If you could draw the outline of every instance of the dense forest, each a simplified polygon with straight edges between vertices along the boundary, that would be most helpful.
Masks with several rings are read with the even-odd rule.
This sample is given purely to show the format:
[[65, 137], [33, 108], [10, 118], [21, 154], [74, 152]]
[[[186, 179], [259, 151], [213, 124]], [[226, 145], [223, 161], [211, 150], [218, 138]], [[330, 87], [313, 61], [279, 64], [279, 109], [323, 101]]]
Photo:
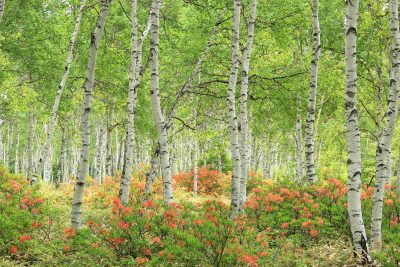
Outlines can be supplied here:
[[0, 266], [359, 266], [400, 266], [400, 131], [397, 125], [399, 94], [400, 60], [399, 0], [332, 0], [270, 0], [0, 0]]

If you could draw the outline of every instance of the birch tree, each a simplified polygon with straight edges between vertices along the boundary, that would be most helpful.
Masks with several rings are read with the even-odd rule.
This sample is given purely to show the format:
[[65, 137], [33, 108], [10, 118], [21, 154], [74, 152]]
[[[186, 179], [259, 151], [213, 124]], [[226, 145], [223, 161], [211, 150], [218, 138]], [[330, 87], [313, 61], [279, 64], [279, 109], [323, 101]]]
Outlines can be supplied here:
[[46, 140], [40, 155], [38, 165], [34, 174], [31, 181], [31, 185], [37, 183], [37, 179], [39, 175], [43, 168], [45, 162], [48, 156], [51, 143], [52, 143], [55, 125], [60, 102], [62, 93], [65, 87], [70, 72], [70, 68], [73, 58], [73, 53], [74, 47], [78, 34], [81, 22], [82, 17], [86, 2], [86, 0], [82, 0], [78, 14], [76, 19], [74, 28], [67, 50], [67, 55], [65, 67], [64, 72], [55, 97], [54, 102], [51, 113], [51, 116], [46, 135]]
[[313, 39], [313, 43], [312, 58], [310, 68], [310, 84], [308, 104], [308, 114], [305, 127], [305, 146], [306, 162], [307, 178], [310, 183], [313, 184], [316, 182], [316, 174], [314, 158], [314, 146], [315, 142], [314, 135], [314, 126], [315, 118], [316, 102], [318, 82], [318, 68], [320, 53], [320, 30], [318, 12], [319, 14], [319, 0], [312, 0], [312, 19]]
[[240, 107], [240, 119], [241, 123], [240, 132], [240, 157], [241, 167], [240, 190], [241, 201], [239, 206], [243, 206], [246, 201], [246, 184], [249, 166], [250, 152], [250, 145], [248, 121], [247, 100], [248, 96], [249, 76], [250, 63], [251, 53], [253, 42], [256, 14], [256, 10], [257, 0], [251, 0], [250, 7], [250, 15], [247, 28], [247, 41], [246, 46], [243, 52], [243, 59], [241, 76], [242, 78], [241, 84]]
[[80, 156], [80, 167], [76, 184], [74, 188], [71, 216], [71, 221], [72, 227], [77, 228], [81, 227], [81, 217], [84, 188], [89, 167], [89, 157], [90, 135], [90, 119], [91, 109], [92, 91], [94, 83], [95, 69], [99, 45], [103, 33], [110, 2], [112, 0], [101, 0], [101, 7], [96, 24], [95, 29], [92, 34], [91, 38], [87, 71], [84, 87], [84, 95], [81, 122], [81, 134], [82, 144]]
[[151, 28], [150, 51], [149, 61], [150, 73], [150, 98], [152, 107], [153, 115], [157, 130], [160, 149], [160, 162], [163, 181], [163, 195], [165, 204], [168, 205], [172, 202], [173, 198], [172, 185], [172, 178], [170, 164], [170, 159], [168, 145], [167, 128], [163, 117], [160, 103], [159, 88], [158, 54], [159, 44], [159, 15], [161, 3], [161, 0], [152, 0], [151, 22]]
[[228, 117], [230, 132], [230, 146], [232, 161], [232, 186], [231, 209], [231, 217], [234, 218], [236, 217], [240, 207], [240, 181], [241, 177], [240, 150], [238, 139], [239, 132], [238, 131], [238, 125], [235, 104], [235, 97], [236, 87], [239, 65], [239, 40], [240, 20], [241, 0], [234, 0], [233, 3], [234, 8], [233, 12], [232, 23], [231, 57], [231, 66], [228, 87], [227, 101]]
[[361, 202], [361, 159], [360, 136], [358, 121], [358, 113], [356, 107], [357, 83], [356, 41], [357, 37], [357, 25], [359, 5], [359, 0], [347, 0], [345, 28], [345, 57], [346, 65], [345, 72], [346, 78], [345, 101], [346, 125], [347, 133], [346, 137], [347, 141], [348, 153], [348, 208], [352, 238], [355, 252], [363, 257], [367, 262], [371, 262], [371, 258], [369, 250], [365, 228], [362, 215]]
[[390, 155], [393, 136], [395, 129], [398, 109], [399, 87], [400, 50], [398, 6], [398, 0], [390, 0], [390, 33], [392, 41], [391, 58], [392, 63], [390, 77], [390, 84], [387, 111], [387, 122], [381, 137], [377, 150], [376, 175], [376, 181], [374, 191], [371, 225], [371, 243], [372, 249], [380, 250], [382, 246], [382, 235], [381, 231], [384, 190], [384, 186], [389, 177], [390, 170], [389, 169]]
[[137, 90], [140, 84], [141, 78], [143, 74], [142, 71], [142, 48], [144, 40], [149, 33], [151, 22], [151, 18], [148, 22], [146, 28], [143, 32], [139, 40], [137, 39], [138, 32], [137, 9], [137, 0], [132, 0], [131, 31], [131, 58], [128, 91], [128, 118], [125, 154], [125, 163], [120, 187], [119, 196], [122, 204], [126, 205], [129, 199], [131, 171], [133, 164], [133, 150], [135, 137], [134, 136], [134, 125], [137, 97]]

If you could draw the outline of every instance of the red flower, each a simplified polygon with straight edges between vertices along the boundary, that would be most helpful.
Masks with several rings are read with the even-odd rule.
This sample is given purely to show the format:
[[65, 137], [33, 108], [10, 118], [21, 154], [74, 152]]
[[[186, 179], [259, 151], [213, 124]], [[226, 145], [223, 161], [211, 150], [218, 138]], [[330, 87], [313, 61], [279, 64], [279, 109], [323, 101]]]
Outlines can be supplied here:
[[14, 245], [12, 245], [10, 249], [10, 251], [11, 255], [17, 254], [16, 253], [18, 250], [16, 246]]
[[21, 242], [19, 243], [24, 243], [26, 241], [31, 240], [31, 237], [28, 235], [24, 235], [26, 236], [21, 236], [19, 240]]
[[65, 245], [64, 247], [64, 251], [67, 252], [71, 251], [70, 250], [70, 246], [69, 245]]
[[201, 221], [203, 220], [197, 219], [193, 222], [194, 226], [201, 225], [202, 225], [203, 222]]
[[148, 207], [155, 207], [156, 206], [154, 202], [151, 200], [146, 201], [145, 204], [144, 202], [142, 206], [145, 208]]

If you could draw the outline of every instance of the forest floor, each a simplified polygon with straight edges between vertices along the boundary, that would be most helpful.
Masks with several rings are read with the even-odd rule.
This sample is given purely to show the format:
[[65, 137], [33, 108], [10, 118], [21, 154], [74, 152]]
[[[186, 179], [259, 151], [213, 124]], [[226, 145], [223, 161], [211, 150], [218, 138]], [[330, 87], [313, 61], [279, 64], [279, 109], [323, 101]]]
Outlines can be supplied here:
[[[76, 232], [70, 228], [70, 216], [73, 188], [72, 184], [61, 184], [59, 188], [49, 184], [42, 184], [31, 194], [28, 186], [18, 189], [19, 198], [17, 202], [27, 203], [29, 212], [22, 217], [17, 216], [14, 212], [5, 210], [4, 217], [8, 213], [11, 221], [3, 221], [8, 229], [15, 228], [8, 240], [1, 235], [2, 230], [0, 226], [0, 243], [7, 247], [0, 249], [0, 266], [358, 266], [359, 260], [354, 257], [348, 231], [347, 221], [341, 193], [341, 187], [336, 180], [311, 190], [319, 192], [324, 188], [324, 194], [329, 191], [336, 196], [330, 199], [325, 195], [319, 198], [308, 193], [307, 188], [296, 189], [287, 184], [265, 183], [251, 188], [245, 210], [245, 214], [233, 223], [229, 219], [229, 194], [200, 194], [195, 196], [181, 183], [175, 183], [175, 203], [172, 208], [164, 209], [161, 204], [160, 184], [155, 184], [155, 193], [152, 200], [132, 205], [128, 208], [122, 207], [116, 198], [118, 191], [118, 181], [110, 178], [100, 185], [91, 181], [86, 185], [82, 228]], [[375, 261], [374, 266], [398, 266], [398, 225], [391, 239], [387, 239], [383, 252], [374, 254]], [[43, 198], [43, 203], [29, 205], [26, 195], [39, 199]], [[142, 184], [140, 180], [132, 183], [140, 191]], [[17, 220], [21, 220], [22, 226], [16, 228]], [[293, 213], [293, 207], [300, 212]], [[4, 203], [0, 201], [0, 209]], [[10, 184], [15, 187], [15, 181]]]

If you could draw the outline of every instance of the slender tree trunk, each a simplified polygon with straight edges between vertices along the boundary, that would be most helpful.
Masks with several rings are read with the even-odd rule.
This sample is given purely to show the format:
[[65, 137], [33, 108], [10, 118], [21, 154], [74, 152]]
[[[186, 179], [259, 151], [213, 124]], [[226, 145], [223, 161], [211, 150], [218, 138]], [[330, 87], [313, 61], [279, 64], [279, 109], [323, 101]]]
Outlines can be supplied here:
[[[296, 152], [296, 178], [297, 182], [301, 182], [303, 180], [304, 176], [304, 172], [305, 168], [304, 167], [303, 138], [303, 134], [301, 120], [299, 108], [298, 107], [297, 113], [295, 134]], [[299, 102], [298, 100], [298, 104], [299, 106]]]
[[251, 0], [250, 5], [250, 14], [247, 29], [247, 41], [246, 46], [243, 52], [243, 60], [241, 76], [242, 78], [241, 86], [240, 105], [240, 119], [241, 123], [240, 132], [240, 158], [241, 168], [240, 175], [241, 173], [240, 182], [240, 206], [242, 207], [246, 201], [247, 196], [246, 187], [247, 178], [249, 167], [250, 142], [249, 137], [248, 121], [247, 100], [248, 96], [249, 76], [250, 63], [251, 53], [253, 42], [256, 14], [256, 10], [257, 0]]
[[31, 177], [32, 174], [34, 170], [33, 161], [33, 153], [34, 133], [34, 116], [32, 113], [32, 111], [30, 107], [29, 114], [29, 122], [28, 129], [27, 148], [27, 177]]
[[1, 22], [3, 17], [5, 6], [5, 4], [6, 0], [0, 0], [0, 22]]
[[144, 198], [148, 198], [147, 197], [150, 193], [150, 188], [156, 177], [157, 170], [158, 166], [159, 158], [160, 151], [158, 145], [155, 150], [151, 159], [150, 165], [151, 165], [149, 172], [146, 173], [146, 182], [144, 192]]
[[172, 182], [169, 151], [168, 147], [167, 126], [164, 120], [161, 109], [159, 91], [158, 51], [159, 45], [159, 13], [161, 4], [161, 0], [153, 0], [152, 3], [151, 19], [152, 19], [149, 62], [150, 70], [150, 97], [152, 105], [153, 114], [158, 134], [160, 149], [161, 168], [163, 179], [163, 191], [164, 201], [167, 206], [173, 201]]
[[318, 82], [318, 66], [320, 54], [320, 30], [318, 14], [319, 10], [319, 0], [312, 0], [312, 17], [313, 39], [313, 45], [312, 58], [310, 68], [310, 86], [308, 104], [308, 116], [306, 121], [305, 132], [305, 148], [306, 160], [307, 178], [310, 183], [313, 184], [316, 182], [316, 176], [314, 158], [314, 145], [315, 141], [314, 136], [314, 124], [315, 118], [316, 102]]
[[235, 97], [236, 87], [239, 65], [239, 40], [240, 20], [241, 0], [234, 0], [233, 2], [234, 10], [232, 22], [232, 31], [231, 54], [231, 67], [228, 88], [227, 102], [228, 112], [228, 118], [230, 130], [230, 145], [232, 161], [232, 186], [231, 209], [231, 217], [234, 218], [236, 217], [240, 208], [240, 183], [241, 177], [240, 173], [241, 169], [240, 158], [240, 149], [238, 139], [239, 132], [238, 131], [238, 125], [235, 104]]
[[193, 150], [192, 149], [193, 157], [193, 191], [194, 195], [197, 195], [198, 189], [198, 156], [197, 145], [197, 141], [198, 140], [194, 139]]
[[103, 144], [104, 128], [102, 124], [102, 123], [99, 124], [98, 133], [96, 134], [97, 138], [97, 142], [94, 166], [93, 174], [93, 178], [97, 181], [100, 182], [102, 178], [102, 166], [103, 148]]
[[109, 119], [112, 121], [108, 123], [107, 128], [107, 133], [106, 152], [106, 175], [109, 176], [113, 176], [113, 167], [112, 148], [112, 136], [113, 132], [112, 119]]
[[131, 58], [129, 79], [128, 92], [128, 119], [125, 154], [125, 159], [122, 178], [120, 187], [119, 196], [123, 205], [127, 205], [129, 198], [131, 173], [133, 164], [134, 154], [133, 156], [135, 138], [134, 133], [134, 124], [136, 108], [137, 92], [143, 74], [142, 71], [142, 46], [145, 38], [149, 32], [149, 25], [151, 25], [151, 20], [149, 20], [146, 29], [138, 41], [138, 32], [137, 9], [137, 0], [132, 0], [132, 12], [131, 19], [132, 23], [131, 36]]
[[77, 182], [74, 188], [73, 201], [72, 205], [71, 220], [72, 227], [77, 228], [81, 227], [81, 219], [83, 195], [86, 178], [88, 174], [89, 164], [90, 129], [91, 100], [94, 81], [95, 69], [99, 45], [103, 32], [109, 6], [111, 0], [101, 0], [101, 9], [97, 21], [95, 29], [92, 34], [91, 39], [87, 74], [84, 86], [83, 112], [81, 118], [82, 136], [82, 144], [80, 160], [80, 167]]
[[41, 172], [43, 168], [45, 162], [48, 156], [50, 147], [53, 139], [53, 135], [57, 116], [58, 111], [62, 93], [65, 87], [70, 71], [70, 66], [73, 59], [73, 55], [74, 45], [77, 38], [81, 22], [82, 17], [86, 2], [86, 0], [81, 0], [81, 4], [80, 9], [75, 22], [74, 30], [67, 49], [67, 55], [65, 69], [55, 97], [54, 103], [52, 109], [51, 116], [46, 135], [46, 140], [40, 155], [38, 165], [34, 174], [31, 181], [31, 184], [36, 184], [38, 176]]
[[16, 135], [15, 153], [15, 157], [14, 172], [15, 173], [17, 174], [20, 173], [19, 157], [20, 141], [20, 131], [19, 124], [17, 124]]
[[120, 143], [121, 141], [120, 146], [120, 153], [118, 165], [118, 169], [122, 171], [124, 168], [125, 151], [126, 137], [122, 137]]
[[387, 114], [387, 123], [382, 135], [377, 151], [376, 176], [376, 181], [374, 191], [371, 228], [371, 244], [373, 249], [380, 250], [382, 245], [382, 236], [381, 231], [384, 190], [384, 186], [388, 178], [390, 172], [389, 167], [390, 155], [393, 136], [395, 130], [396, 124], [398, 106], [399, 90], [400, 52], [399, 18], [398, 15], [398, 0], [390, 0], [390, 25], [392, 41], [392, 63], [388, 101]]
[[350, 222], [353, 243], [356, 254], [362, 255], [367, 262], [371, 262], [371, 258], [369, 249], [362, 215], [361, 204], [361, 159], [360, 136], [358, 121], [358, 113], [356, 107], [357, 81], [356, 43], [357, 35], [357, 24], [359, 4], [359, 0], [347, 1], [345, 37], [346, 36], [345, 48], [346, 66], [346, 85], [345, 100], [346, 122], [347, 133], [348, 159], [348, 210]]

